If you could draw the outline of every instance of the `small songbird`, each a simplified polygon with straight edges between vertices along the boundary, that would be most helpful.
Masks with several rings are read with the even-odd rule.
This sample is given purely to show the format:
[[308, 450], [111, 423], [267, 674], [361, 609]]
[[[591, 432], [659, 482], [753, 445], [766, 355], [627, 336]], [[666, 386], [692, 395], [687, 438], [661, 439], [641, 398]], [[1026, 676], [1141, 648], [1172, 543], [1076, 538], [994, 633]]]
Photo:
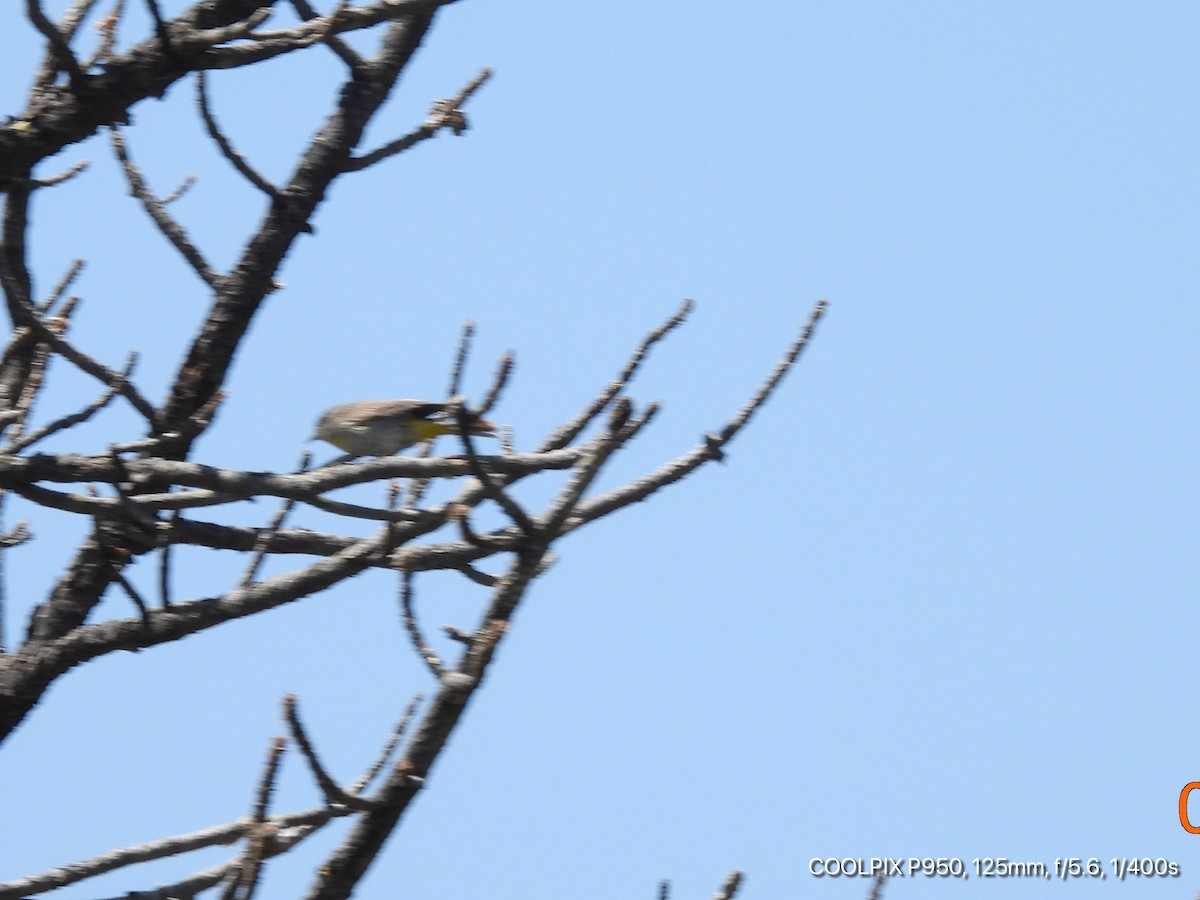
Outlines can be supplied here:
[[[390, 456], [414, 444], [445, 434], [456, 433], [458, 429], [455, 416], [462, 403], [462, 397], [442, 402], [407, 399], [351, 402], [331, 407], [321, 415], [311, 440], [322, 440], [353, 456]], [[469, 415], [467, 429], [471, 435], [494, 436], [496, 426], [477, 416]]]

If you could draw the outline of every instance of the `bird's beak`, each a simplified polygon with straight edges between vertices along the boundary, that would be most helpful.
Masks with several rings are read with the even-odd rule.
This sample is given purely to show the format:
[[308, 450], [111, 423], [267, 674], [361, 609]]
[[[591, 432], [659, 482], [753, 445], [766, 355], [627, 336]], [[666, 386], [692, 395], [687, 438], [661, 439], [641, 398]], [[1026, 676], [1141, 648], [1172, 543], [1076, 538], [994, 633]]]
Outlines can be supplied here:
[[475, 435], [494, 437], [496, 434], [496, 425], [487, 420], [481, 418], [477, 418], [468, 423], [467, 429], [470, 434]]
[[497, 425], [475, 414], [469, 409], [463, 408], [466, 398], [460, 395], [450, 398], [446, 403], [446, 409], [443, 417], [448, 425], [452, 426], [452, 431], [457, 431], [457, 421], [460, 415], [465, 414], [467, 421], [465, 427], [469, 435], [496, 437]]

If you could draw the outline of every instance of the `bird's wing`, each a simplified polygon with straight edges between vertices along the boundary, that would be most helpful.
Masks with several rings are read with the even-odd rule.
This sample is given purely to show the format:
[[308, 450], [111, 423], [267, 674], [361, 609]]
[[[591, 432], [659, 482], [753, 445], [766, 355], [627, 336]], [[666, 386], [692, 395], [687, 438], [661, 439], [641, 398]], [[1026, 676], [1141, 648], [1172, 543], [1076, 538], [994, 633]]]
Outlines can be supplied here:
[[368, 401], [361, 404], [351, 413], [345, 414], [345, 423], [350, 426], [363, 425], [382, 418], [390, 418], [405, 414], [421, 418], [426, 418], [442, 411], [445, 405], [441, 403], [407, 399], [398, 400]]

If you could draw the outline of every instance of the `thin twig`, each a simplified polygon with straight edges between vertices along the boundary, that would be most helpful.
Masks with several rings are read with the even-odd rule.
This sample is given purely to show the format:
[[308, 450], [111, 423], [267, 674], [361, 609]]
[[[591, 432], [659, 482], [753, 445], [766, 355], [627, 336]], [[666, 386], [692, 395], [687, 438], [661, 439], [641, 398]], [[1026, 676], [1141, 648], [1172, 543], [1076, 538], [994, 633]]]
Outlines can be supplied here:
[[552, 432], [543, 442], [540, 449], [545, 450], [563, 448], [573, 441], [587, 426], [628, 384], [646, 358], [650, 349], [683, 323], [694, 307], [693, 301], [689, 299], [683, 301], [677, 312], [643, 339], [628, 360], [625, 366], [614, 381], [604, 388], [588, 407], [576, 417]]
[[[239, 587], [246, 587], [255, 580], [262, 564], [274, 538], [282, 527], [287, 517], [297, 502], [295, 498], [286, 498], [269, 525], [260, 532], [256, 545], [254, 554], [244, 573]], [[312, 452], [307, 450], [303, 452], [298, 471], [302, 473], [309, 470], [312, 459]]]
[[239, 172], [258, 189], [274, 200], [280, 198], [278, 189], [261, 176], [232, 145], [220, 128], [211, 110], [208, 99], [205, 72], [201, 70], [196, 72], [196, 93], [201, 115], [208, 133], [217, 144], [222, 154], [234, 167]]
[[99, 0], [73, 0], [57, 23], [58, 30], [63, 36], [65, 40], [71, 41], [77, 32], [79, 27]]
[[476, 411], [479, 416], [486, 417], [488, 413], [496, 404], [513, 371], [515, 363], [515, 352], [507, 351], [499, 359], [491, 387], [485, 396], [480, 407]]
[[221, 404], [227, 396], [227, 392], [222, 389], [217, 389], [211, 395], [195, 412], [191, 413], [175, 434], [175, 438], [182, 435], [190, 439], [208, 427]]
[[157, 0], [145, 0], [154, 22], [156, 35], [159, 40], [164, 55], [171, 59], [176, 57], [171, 43], [169, 30]]
[[367, 810], [376, 806], [369, 800], [347, 792], [337, 785], [321, 763], [299, 717], [297, 697], [293, 694], [287, 694], [283, 700], [284, 716], [292, 737], [309, 766], [328, 803], [345, 805], [358, 810]]
[[[359, 73], [363, 66], [363, 60], [351, 47], [331, 32], [342, 12], [348, 5], [347, 0], [339, 0], [338, 6], [331, 15], [332, 20], [329, 31], [325, 37], [324, 41], [346, 64], [353, 73]], [[306, 0], [291, 0], [293, 7], [301, 18], [307, 22], [320, 17]]]
[[279, 764], [286, 746], [286, 738], [276, 737], [273, 741], [258, 789], [246, 846], [236, 869], [232, 870], [222, 895], [223, 900], [250, 900], [260, 882], [264, 861], [272, 854], [274, 837], [278, 828], [266, 820], [270, 797], [274, 790]]
[[233, 41], [249, 38], [254, 29], [271, 17], [270, 8], [258, 8], [244, 19], [227, 25], [209, 29], [195, 29], [187, 35], [186, 41], [190, 49], [198, 49], [202, 47], [213, 47]]
[[[455, 398], [460, 394], [462, 378], [475, 330], [475, 321], [469, 320], [464, 323], [457, 351], [452, 366], [446, 397]], [[430, 483], [428, 479], [412, 479], [409, 484], [405, 501], [405, 508], [411, 508], [417, 506], [423, 498]], [[432, 456], [434, 441], [430, 440], [423, 443], [418, 458], [428, 458]]]
[[71, 285], [81, 273], [85, 265], [85, 261], [81, 259], [75, 259], [48, 296], [42, 303], [35, 306], [36, 313], [40, 316], [45, 316], [66, 293]]
[[456, 503], [451, 505], [449, 519], [457, 523], [464, 541], [472, 546], [493, 551], [510, 550], [514, 548], [514, 543], [510, 537], [489, 534], [481, 535], [474, 530], [469, 521], [469, 507]]
[[464, 324], [457, 351], [452, 367], [446, 397], [457, 397], [461, 391], [462, 379], [469, 354], [476, 327], [476, 323], [472, 320], [467, 320]]
[[[14, 413], [14, 438], [20, 437], [28, 425], [34, 403], [43, 385], [51, 354], [48, 342], [38, 342], [35, 337], [39, 326], [57, 339], [62, 340], [69, 326], [72, 315], [78, 303], [78, 298], [72, 296], [67, 298], [56, 315], [39, 318], [33, 313], [35, 327], [25, 326], [14, 329], [14, 337], [4, 355], [5, 363], [18, 353], [24, 354], [27, 360], [26, 373], [19, 393], [9, 412]], [[14, 322], [21, 319], [20, 313], [27, 310], [19, 301], [14, 307]], [[32, 344], [32, 350], [24, 349]]]
[[130, 382], [121, 380], [120, 375], [76, 348], [57, 334], [35, 315], [31, 307], [22, 307], [15, 315], [15, 319], [22, 325], [32, 330], [38, 339], [46, 343], [55, 351], [86, 373], [108, 386], [121, 381], [120, 393], [146, 420], [152, 430], [156, 430], [156, 412], [149, 402], [142, 396]]
[[744, 880], [744, 872], [735, 869], [730, 872], [725, 881], [721, 889], [716, 892], [713, 896], [713, 900], [734, 900], [739, 889]]
[[486, 471], [477, 454], [469, 430], [470, 418], [465, 406], [460, 406], [457, 413], [458, 432], [464, 448], [470, 472], [480, 484], [485, 495], [498, 504], [520, 529], [525, 536], [532, 539], [537, 534], [537, 528], [525, 512], [504, 490], [499, 481]]
[[272, 742], [267, 762], [260, 780], [252, 813], [252, 819], [256, 824], [266, 821], [271, 796], [274, 790], [276, 777], [281, 759], [286, 746], [286, 739], [277, 736]]
[[148, 608], [141, 596], [131, 583], [126, 579], [121, 571], [121, 564], [113, 560], [107, 560], [110, 572], [113, 578], [136, 606], [144, 623], [149, 623], [149, 613]]
[[380, 509], [339, 501], [334, 501], [321, 497], [306, 497], [302, 500], [307, 504], [325, 512], [373, 521], [380, 521], [393, 523], [406, 522], [416, 522], [429, 514], [409, 508], [397, 509]]
[[[476, 323], [472, 320], [468, 320], [464, 324], [456, 354], [452, 366], [447, 392], [450, 402], [456, 402], [460, 397], [463, 377], [475, 331]], [[428, 479], [412, 479], [409, 484], [405, 501], [405, 508], [415, 508], [423, 499], [430, 483]], [[430, 458], [433, 454], [434, 441], [430, 440], [423, 443], [418, 458]], [[477, 414], [482, 418], [482, 413]]]
[[157, 533], [157, 539], [162, 551], [160, 560], [159, 579], [160, 600], [163, 608], [171, 607], [171, 560], [172, 536], [180, 519], [181, 510], [174, 510], [165, 521], [160, 523]]
[[715, 449], [719, 451], [743, 428], [758, 409], [763, 405], [806, 347], [829, 304], [823, 299], [816, 303], [804, 328], [789, 348], [787, 352], [761, 386], [716, 437]]
[[346, 164], [345, 171], [358, 171], [404, 151], [419, 143], [432, 138], [443, 128], [449, 128], [456, 134], [462, 134], [468, 127], [462, 107], [470, 98], [494, 74], [492, 69], [484, 68], [454, 97], [436, 101], [433, 105], [430, 115], [422, 125], [414, 131], [363, 156], [351, 158]]
[[112, 11], [97, 23], [96, 30], [101, 36], [101, 40], [94, 53], [83, 62], [82, 67], [87, 70], [97, 63], [107, 60], [111, 57], [115, 43], [117, 29], [125, 9], [125, 0], [116, 0]]
[[466, 562], [454, 568], [474, 583], [487, 588], [494, 588], [498, 580], [496, 576], [480, 571]]
[[85, 77], [66, 40], [58, 29], [45, 15], [41, 8], [39, 0], [26, 0], [26, 11], [31, 22], [47, 39], [51, 48], [50, 52], [59, 68], [67, 73], [74, 88], [78, 91], [82, 89]]
[[400, 575], [401, 586], [400, 593], [402, 621], [417, 654], [428, 667], [436, 680], [440, 681], [444, 674], [441, 660], [424, 639], [413, 611], [412, 601], [413, 587], [412, 589], [413, 576], [411, 572], [403, 571]]
[[[177, 835], [111, 851], [102, 855], [27, 877], [0, 883], [0, 897], [21, 897], [75, 884], [120, 868], [179, 855], [200, 849], [228, 845], [249, 834], [256, 826], [246, 816], [235, 821], [182, 835]], [[323, 806], [315, 809], [273, 817], [269, 822], [276, 830], [276, 850], [283, 852], [328, 823], [352, 814], [351, 809]], [[235, 863], [223, 863], [155, 891], [147, 891], [122, 896], [166, 900], [190, 897], [221, 882]]]
[[32, 179], [29, 183], [36, 187], [48, 187], [57, 185], [65, 182], [86, 170], [90, 164], [88, 160], [80, 160], [70, 166], [69, 168], [58, 174], [44, 178]]
[[29, 529], [29, 523], [26, 519], [17, 522], [7, 534], [0, 535], [0, 549], [7, 549], [19, 546], [29, 541], [33, 538], [33, 534]]
[[542, 517], [541, 531], [557, 537], [562, 531], [569, 518], [576, 510], [583, 494], [596, 478], [605, 462], [615, 450], [636, 435], [658, 411], [658, 404], [651, 404], [641, 419], [631, 421], [632, 405], [628, 398], [622, 397], [615, 404], [607, 426], [607, 433], [594, 441], [591, 450], [583, 456], [570, 477], [552, 502], [546, 515]]
[[418, 707], [424, 699], [424, 694], [417, 694], [411, 701], [394, 728], [388, 741], [376, 759], [360, 777], [348, 788], [352, 794], [359, 795], [363, 793], [383, 768], [402, 739], [412, 721]]
[[254, 795], [254, 808], [251, 812], [252, 822], [261, 823], [266, 821], [266, 813], [270, 809], [271, 801], [271, 794], [275, 792], [275, 777], [280, 769], [280, 762], [283, 757], [283, 751], [287, 749], [287, 740], [277, 736], [271, 743], [271, 749], [266, 756], [266, 765], [263, 769], [263, 775], [258, 782], [258, 790]]
[[110, 483], [117, 495], [115, 501], [128, 523], [139, 524], [144, 534], [151, 537], [148, 546], [156, 546], [158, 541], [158, 522], [156, 512], [142, 503], [131, 493], [135, 486], [134, 480], [130, 477], [125, 459], [116, 450], [110, 450], [110, 459], [114, 468], [120, 474]]
[[172, 245], [176, 248], [202, 280], [211, 287], [216, 287], [220, 276], [210, 266], [187, 236], [185, 231], [165, 210], [161, 202], [149, 190], [139, 169], [129, 156], [122, 136], [117, 126], [113, 124], [110, 128], [111, 143], [129, 184], [131, 192], [142, 204], [147, 213]]
[[[439, 7], [453, 3], [457, 0], [376, 0], [370, 4], [354, 7], [341, 3], [329, 16], [318, 16], [295, 27], [268, 31], [253, 31], [265, 18], [252, 16], [240, 22], [224, 27], [192, 32], [187, 38], [195, 47], [212, 47], [203, 60], [207, 68], [228, 68], [263, 60], [326, 40], [330, 35], [370, 28], [382, 22], [403, 20], [415, 15], [430, 14]], [[215, 46], [235, 39], [244, 39], [244, 43], [231, 47]]]
[[172, 192], [162, 198], [159, 202], [164, 206], [170, 205], [178, 200], [197, 183], [198, 177], [193, 174], [189, 174], [183, 179], [178, 187]]
[[579, 504], [567, 524], [573, 528], [612, 513], [633, 503], [642, 501], [659, 490], [686, 477], [692, 471], [708, 462], [722, 459], [726, 445], [766, 401], [806, 346], [827, 306], [822, 299], [814, 308], [806, 325], [780, 361], [753, 396], [719, 433], [709, 433], [704, 436], [702, 444], [664, 464], [652, 472], [606, 493]]
[[[32, 413], [34, 403], [43, 385], [51, 355], [49, 347], [44, 343], [36, 343], [30, 354], [26, 376], [20, 392], [12, 406], [12, 411], [17, 414], [16, 425], [13, 431], [13, 438], [18, 439], [25, 431]], [[48, 318], [45, 327], [60, 338], [68, 327], [70, 312], [69, 310], [62, 315]]]
[[[7, 594], [6, 587], [7, 583], [6, 572], [7, 553], [3, 552], [7, 549], [7, 545], [0, 545], [0, 657], [7, 653], [7, 648], [5, 632], [6, 606]], [[3, 521], [3, 508], [8, 495], [7, 492], [0, 492], [0, 521]]]
[[121, 387], [132, 374], [138, 359], [136, 351], [130, 353], [125, 367], [119, 375], [119, 380], [110, 385], [106, 391], [80, 411], [64, 416], [33, 431], [24, 434], [10, 442], [3, 452], [10, 454], [14, 454], [58, 432], [85, 422], [106, 406], [120, 393]]

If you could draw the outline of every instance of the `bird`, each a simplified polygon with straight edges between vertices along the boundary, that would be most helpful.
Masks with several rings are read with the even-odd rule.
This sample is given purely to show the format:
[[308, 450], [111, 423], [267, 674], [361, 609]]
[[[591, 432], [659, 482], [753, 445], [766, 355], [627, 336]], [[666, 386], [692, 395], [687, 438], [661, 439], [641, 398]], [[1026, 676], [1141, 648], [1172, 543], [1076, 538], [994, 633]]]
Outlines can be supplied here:
[[[353, 456], [389, 456], [417, 443], [458, 431], [456, 415], [464, 399], [455, 397], [445, 402], [408, 399], [351, 402], [330, 407], [320, 417], [310, 440], [322, 440]], [[495, 424], [469, 412], [465, 430], [472, 435], [495, 436]]]

